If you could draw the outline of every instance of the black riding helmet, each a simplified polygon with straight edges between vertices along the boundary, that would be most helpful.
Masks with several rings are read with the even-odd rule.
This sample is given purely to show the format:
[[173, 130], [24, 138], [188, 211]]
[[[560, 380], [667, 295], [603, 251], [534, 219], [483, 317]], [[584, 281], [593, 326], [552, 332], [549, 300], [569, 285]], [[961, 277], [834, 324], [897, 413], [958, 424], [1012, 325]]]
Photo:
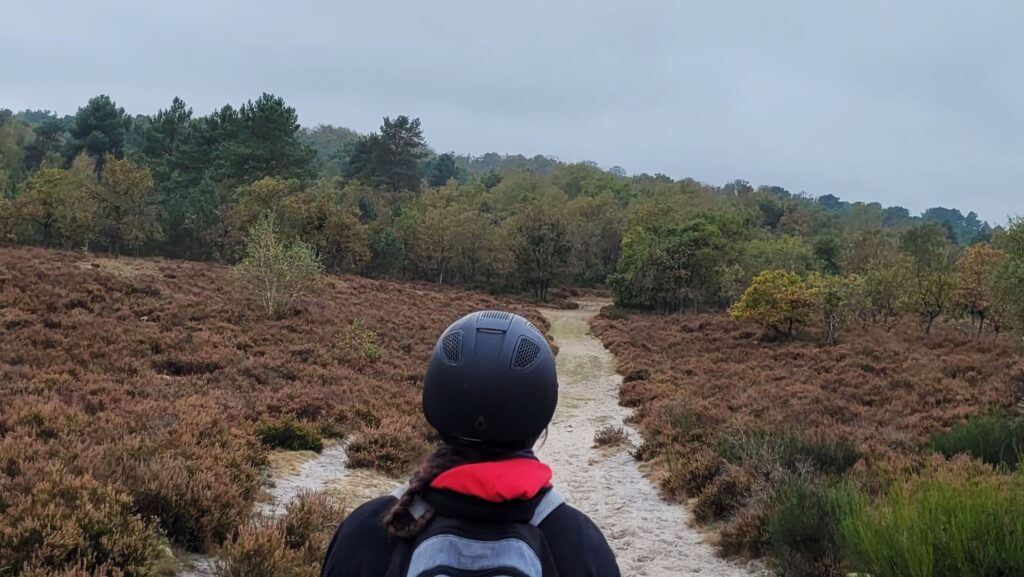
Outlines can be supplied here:
[[436, 342], [424, 380], [423, 409], [427, 420], [446, 440], [475, 445], [528, 449], [537, 440], [551, 421], [557, 403], [558, 387], [554, 356], [544, 337], [536, 327], [520, 315], [499, 311], [479, 311], [467, 315], [450, 325]]

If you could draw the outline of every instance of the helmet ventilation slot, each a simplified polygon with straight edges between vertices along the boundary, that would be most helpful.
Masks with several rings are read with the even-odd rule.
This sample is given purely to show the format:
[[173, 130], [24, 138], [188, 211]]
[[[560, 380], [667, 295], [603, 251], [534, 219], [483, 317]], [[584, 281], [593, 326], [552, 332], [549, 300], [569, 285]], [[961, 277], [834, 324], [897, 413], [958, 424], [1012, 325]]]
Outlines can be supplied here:
[[461, 357], [462, 341], [462, 333], [461, 332], [453, 332], [444, 337], [442, 341], [442, 351], [446, 360], [451, 363], [458, 363]]
[[525, 369], [532, 365], [537, 359], [541, 350], [539, 345], [533, 340], [525, 337], [521, 337], [514, 352], [511, 367], [514, 369]]

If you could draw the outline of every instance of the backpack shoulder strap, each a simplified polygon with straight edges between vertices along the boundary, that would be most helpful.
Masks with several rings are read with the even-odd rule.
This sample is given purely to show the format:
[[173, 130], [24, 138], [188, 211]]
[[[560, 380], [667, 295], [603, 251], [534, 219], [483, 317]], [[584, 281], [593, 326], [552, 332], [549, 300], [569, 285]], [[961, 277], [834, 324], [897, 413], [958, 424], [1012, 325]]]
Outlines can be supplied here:
[[544, 496], [536, 508], [534, 514], [529, 523], [536, 528], [555, 510], [566, 502], [565, 498], [555, 490], [551, 488]]

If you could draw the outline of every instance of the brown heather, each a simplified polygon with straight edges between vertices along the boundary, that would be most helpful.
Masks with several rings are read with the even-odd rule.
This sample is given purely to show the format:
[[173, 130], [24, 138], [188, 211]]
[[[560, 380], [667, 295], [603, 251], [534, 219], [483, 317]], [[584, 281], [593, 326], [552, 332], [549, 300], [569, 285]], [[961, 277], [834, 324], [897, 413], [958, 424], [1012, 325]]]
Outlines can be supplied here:
[[771, 343], [759, 333], [720, 314], [632, 315], [609, 309], [593, 321], [593, 330], [616, 357], [619, 372], [625, 375], [620, 402], [638, 409], [634, 419], [646, 439], [636, 456], [661, 463], [664, 493], [676, 499], [694, 499], [700, 521], [722, 520], [720, 541], [726, 553], [758, 555], [766, 548], [765, 523], [783, 486], [848, 479], [870, 493], [882, 492], [892, 480], [920, 470], [932, 459], [929, 436], [972, 415], [998, 410], [1017, 413], [1024, 405], [1024, 361], [1008, 340], [972, 337], [969, 329], [953, 322], [936, 326], [929, 337], [909, 321], [890, 330], [874, 326], [848, 328], [839, 346], [825, 346], [816, 334]]
[[[256, 430], [273, 422], [301, 422], [333, 434], [354, 435], [352, 464], [400, 475], [427, 449], [432, 437], [417, 411], [423, 370], [435, 337], [450, 321], [473, 309], [501, 307], [527, 312], [521, 305], [507, 306], [488, 296], [429, 285], [375, 281], [356, 277], [332, 277], [312, 300], [279, 320], [269, 320], [235, 288], [229, 268], [206, 264], [146, 259], [108, 259], [50, 250], [0, 248], [0, 574], [104, 575], [116, 568], [126, 576], [150, 574], [160, 554], [160, 531], [176, 543], [197, 551], [225, 541], [247, 520], [257, 494], [268, 448], [259, 441]], [[356, 319], [378, 335], [384, 354], [372, 359], [343, 345]]]

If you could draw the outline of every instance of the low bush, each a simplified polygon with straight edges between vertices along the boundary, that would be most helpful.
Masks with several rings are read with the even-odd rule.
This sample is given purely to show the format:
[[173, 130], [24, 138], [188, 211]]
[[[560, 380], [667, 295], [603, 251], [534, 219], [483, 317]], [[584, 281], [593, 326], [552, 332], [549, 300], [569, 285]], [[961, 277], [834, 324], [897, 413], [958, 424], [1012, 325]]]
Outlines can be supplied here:
[[692, 451], [684, 458], [671, 458], [667, 474], [660, 484], [667, 497], [680, 501], [699, 495], [722, 471], [725, 463], [718, 455], [711, 451], [697, 449]]
[[373, 469], [394, 477], [400, 477], [407, 473], [413, 465], [417, 461], [428, 451], [428, 445], [416, 430], [411, 420], [396, 419], [383, 422], [377, 427], [366, 427], [356, 435], [347, 447], [349, 465], [356, 468], [366, 468]]
[[[99, 259], [76, 253], [41, 249], [0, 247], [0, 542], [25, 533], [40, 518], [50, 524], [32, 529], [52, 547], [64, 542], [77, 547], [74, 563], [59, 556], [36, 554], [36, 546], [21, 542], [15, 556], [0, 548], [0, 577], [18, 573], [33, 575], [153, 574], [135, 553], [161, 533], [171, 545], [194, 550], [217, 548], [247, 521], [261, 489], [260, 480], [268, 449], [254, 433], [254, 424], [278, 424], [290, 418], [316, 432], [314, 438], [290, 426], [262, 430], [272, 444], [287, 445], [299, 439], [307, 447], [319, 436], [349, 436], [364, 428], [383, 429], [350, 464], [396, 471], [420, 456], [434, 437], [417, 412], [420, 390], [409, 378], [421, 370], [438, 334], [449, 322], [474, 309], [509, 309], [543, 325], [535, 311], [485, 295], [444, 287], [378, 281], [356, 277], [329, 277], [315, 296], [273, 320], [244, 306], [247, 290], [233, 281], [231, 268], [207, 264], [157, 259]], [[369, 367], [365, 358], [342, 355], [337, 346], [356, 317], [386, 336], [387, 355]], [[54, 497], [45, 502], [41, 478], [72, 485], [90, 479], [97, 489], [66, 489], [79, 505]], [[92, 539], [80, 526], [120, 528], [108, 537]], [[38, 477], [44, 466], [65, 472], [65, 477]]]
[[[11, 577], [26, 574], [110, 574], [115, 571], [126, 577], [149, 577], [156, 564], [164, 555], [157, 528], [137, 513], [129, 496], [88, 476], [75, 475], [55, 465], [39, 466], [29, 465], [17, 481], [0, 473], [0, 511], [3, 515], [3, 526], [0, 532], [0, 576]], [[32, 483], [29, 487], [19, 486], [25, 482]]]
[[774, 561], [781, 574], [791, 577], [813, 577], [838, 575], [840, 571], [840, 550], [837, 534], [837, 520], [838, 502], [842, 497], [833, 489], [802, 479], [794, 478], [779, 491], [774, 509], [767, 515], [765, 528]]
[[219, 577], [315, 577], [319, 575], [321, 563], [336, 527], [343, 517], [343, 509], [336, 502], [320, 493], [304, 493], [286, 507], [285, 514], [278, 518], [259, 517], [242, 526], [234, 537], [222, 548], [217, 572]]
[[940, 577], [1000, 577], [1024, 575], [1024, 476], [1018, 472], [1011, 476], [965, 475], [949, 472], [939, 472], [896, 486], [876, 504], [861, 496], [847, 499], [840, 510], [838, 526], [852, 569], [879, 576]]
[[594, 438], [594, 447], [613, 446], [620, 446], [628, 443], [629, 440], [624, 428], [611, 425], [605, 425], [596, 431]]
[[766, 526], [768, 513], [763, 503], [749, 503], [729, 518], [722, 527], [718, 539], [718, 544], [726, 555], [738, 556], [749, 558], [762, 556], [768, 547], [769, 543]]
[[852, 444], [844, 440], [818, 435], [804, 435], [793, 433], [756, 432], [752, 434], [724, 435], [720, 437], [716, 447], [717, 453], [728, 462], [736, 464], [757, 460], [767, 454], [778, 461], [779, 465], [786, 471], [796, 472], [811, 466], [815, 471], [828, 475], [841, 475], [853, 467], [860, 459], [862, 455]]
[[348, 354], [356, 358], [363, 359], [371, 363], [380, 362], [384, 357], [384, 350], [377, 333], [368, 327], [363, 319], [358, 318], [353, 320], [340, 344]]
[[741, 467], [732, 466], [728, 468], [709, 483], [699, 495], [694, 506], [694, 514], [698, 521], [706, 522], [728, 516], [740, 508], [750, 496], [754, 480], [750, 474]]
[[967, 454], [994, 466], [1010, 470], [1015, 470], [1024, 456], [1024, 418], [1011, 416], [1001, 413], [973, 416], [964, 422], [954, 425], [951, 429], [933, 434], [932, 445], [935, 450], [947, 457], [952, 457], [958, 454]]
[[265, 423], [256, 428], [256, 434], [265, 445], [274, 448], [294, 451], [309, 450], [319, 453], [323, 450], [324, 446], [320, 431], [313, 425], [292, 419], [286, 418], [279, 421]]

